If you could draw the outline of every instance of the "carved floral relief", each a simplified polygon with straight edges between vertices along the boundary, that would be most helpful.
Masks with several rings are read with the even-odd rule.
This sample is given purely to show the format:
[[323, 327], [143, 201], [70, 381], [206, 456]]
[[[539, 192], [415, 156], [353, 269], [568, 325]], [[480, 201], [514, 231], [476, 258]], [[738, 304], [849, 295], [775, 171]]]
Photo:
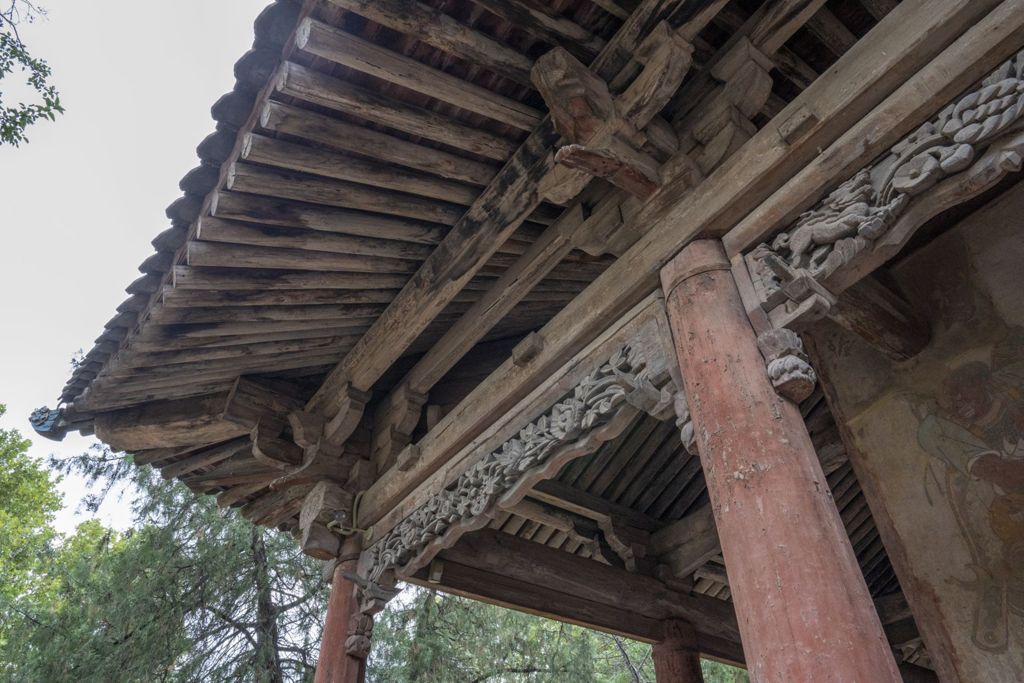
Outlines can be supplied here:
[[[474, 464], [446, 489], [434, 495], [370, 547], [369, 577], [372, 582], [389, 569], [402, 569], [415, 560], [431, 542], [453, 531], [453, 526], [493, 513], [500, 498], [512, 490], [531, 472], [543, 467], [564, 449], [572, 448], [612, 423], [623, 409], [643, 410], [663, 420], [672, 414], [674, 391], [655, 386], [647, 371], [647, 362], [640, 350], [626, 345], [590, 374], [567, 396], [558, 402], [546, 413], [525, 426], [517, 436]], [[600, 442], [612, 438], [613, 433], [594, 439], [590, 452], [596, 449]]]
[[977, 174], [977, 179], [965, 179], [965, 188], [942, 200], [951, 205], [967, 199], [1007, 173], [1021, 169], [1024, 152], [1024, 51], [999, 67], [976, 88], [953, 103], [892, 148], [885, 158], [855, 174], [768, 243], [761, 244], [745, 256], [754, 285], [766, 311], [785, 302], [789, 296], [783, 291], [785, 284], [805, 276], [827, 285], [828, 279], [888, 238], [903, 241], [922, 223], [905, 226], [898, 237], [888, 235], [907, 214], [915, 199], [926, 194], [939, 183], [954, 176]]

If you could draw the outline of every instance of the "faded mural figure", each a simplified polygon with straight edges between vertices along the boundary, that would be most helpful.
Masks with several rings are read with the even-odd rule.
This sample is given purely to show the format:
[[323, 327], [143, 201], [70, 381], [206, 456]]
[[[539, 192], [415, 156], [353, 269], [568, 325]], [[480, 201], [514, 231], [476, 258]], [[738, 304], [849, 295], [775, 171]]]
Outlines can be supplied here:
[[917, 432], [920, 446], [943, 466], [931, 463], [929, 480], [940, 482], [971, 554], [974, 579], [963, 584], [978, 597], [974, 612], [974, 641], [981, 649], [998, 654], [1007, 650], [1012, 625], [1024, 616], [1024, 328], [1014, 328], [993, 349], [989, 361], [968, 361], [952, 369], [942, 380], [937, 401], [930, 401]]

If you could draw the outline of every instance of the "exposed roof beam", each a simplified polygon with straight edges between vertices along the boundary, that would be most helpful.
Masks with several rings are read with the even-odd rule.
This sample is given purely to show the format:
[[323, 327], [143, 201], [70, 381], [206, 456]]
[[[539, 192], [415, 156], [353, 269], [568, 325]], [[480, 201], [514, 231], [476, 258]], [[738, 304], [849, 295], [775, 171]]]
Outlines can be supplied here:
[[318, 21], [308, 18], [298, 27], [295, 41], [298, 49], [327, 60], [370, 75], [524, 131], [530, 131], [543, 119], [543, 113], [533, 108], [400, 54]]
[[[483, 596], [500, 597], [511, 607], [521, 606], [520, 599], [535, 592], [528, 589], [522, 593], [500, 590], [509, 584], [523, 586], [544, 586], [563, 599], [551, 602], [548, 613], [559, 619], [559, 606], [579, 600], [620, 612], [623, 626], [630, 623], [629, 614], [659, 621], [672, 618], [685, 619], [694, 625], [703, 654], [742, 661], [739, 645], [739, 634], [732, 605], [725, 601], [698, 595], [689, 595], [671, 590], [655, 578], [630, 572], [492, 530], [483, 530], [464, 536], [457, 545], [440, 553], [442, 563], [438, 587], [450, 586], [456, 589], [464, 574], [457, 577], [452, 565], [471, 566], [478, 572], [495, 577], [495, 592], [483, 592]], [[593, 624], [604, 630], [615, 630], [613, 622]], [[484, 587], [474, 581], [473, 587], [478, 590]]]
[[541, 5], [521, 0], [473, 0], [474, 3], [513, 24], [522, 30], [554, 46], [562, 45], [582, 59], [592, 58], [599, 53], [606, 43], [602, 38], [591, 33], [584, 28], [564, 17], [553, 16], [547, 13]]
[[[493, 252], [540, 202], [542, 184], [554, 168], [551, 151], [557, 135], [549, 119], [544, 120], [458, 223], [365, 336], [328, 377], [306, 409], [328, 415], [327, 437], [336, 444], [348, 438], [345, 429], [354, 425], [353, 416], [347, 414], [347, 386], [366, 392], [466, 283]], [[644, 70], [619, 99], [632, 121], [642, 128], [664, 104], [666, 88], [654, 75], [661, 73], [660, 52], [650, 54], [653, 76]], [[591, 75], [596, 78], [607, 78], [616, 74], [621, 60], [606, 57], [626, 48], [637, 48], [643, 38], [632, 22], [621, 28], [631, 36], [610, 42], [595, 62], [606, 65]], [[714, 15], [701, 11], [683, 30], [684, 34], [698, 30], [692, 23], [706, 24]], [[680, 79], [685, 70], [672, 66], [672, 73]], [[678, 38], [667, 36], [669, 42]]]
[[[651, 207], [635, 219], [651, 225], [650, 231], [541, 330], [546, 345], [527, 367], [518, 367], [509, 359], [433, 429], [418, 465], [408, 472], [388, 472], [373, 487], [380, 490], [404, 490], [425, 479], [457, 453], [464, 444], [492, 424], [496, 414], [526, 395], [556, 368], [609, 324], [619, 313], [657, 286], [658, 267], [696, 234], [722, 234], [795, 173], [804, 164], [857, 121], [905, 131], [920, 123], [924, 113], [896, 121], [890, 117], [872, 118], [870, 111], [997, 3], [992, 0], [966, 5], [955, 0], [907, 0], [873, 31], [867, 44], [859, 44], [834, 66], [831, 79], [820, 79], [785, 109], [782, 124], [813, 109], [814, 116], [783, 144], [776, 125], [765, 128], [692, 192], [679, 199], [679, 188], [667, 187], [657, 194]], [[943, 86], [950, 77], [962, 88], [970, 84], [974, 71], [962, 65], [947, 72]], [[369, 514], [371, 523], [389, 510], [391, 502], [381, 498], [382, 507]], [[963, 43], [974, 41], [975, 49], [988, 43], [966, 36]], [[990, 56], [987, 69], [998, 63], [998, 55]], [[861, 156], [873, 156], [878, 152], [867, 149]], [[920, 95], [911, 98], [916, 105]], [[927, 84], [921, 92], [931, 91]]]
[[274, 87], [278, 93], [362, 118], [387, 127], [500, 161], [505, 159], [517, 148], [514, 142], [428, 110], [395, 101], [337, 78], [307, 68], [293, 62], [286, 62], [281, 65]]
[[261, 128], [325, 145], [331, 148], [362, 155], [443, 177], [479, 186], [486, 185], [499, 169], [497, 165], [481, 162], [431, 147], [410, 142], [401, 138], [340, 120], [326, 115], [274, 101], [268, 101], [262, 111], [259, 123]]
[[353, 12], [384, 26], [413, 37], [440, 50], [525, 85], [529, 85], [529, 73], [532, 63], [528, 57], [467, 26], [438, 10], [415, 0], [328, 0], [331, 4]]

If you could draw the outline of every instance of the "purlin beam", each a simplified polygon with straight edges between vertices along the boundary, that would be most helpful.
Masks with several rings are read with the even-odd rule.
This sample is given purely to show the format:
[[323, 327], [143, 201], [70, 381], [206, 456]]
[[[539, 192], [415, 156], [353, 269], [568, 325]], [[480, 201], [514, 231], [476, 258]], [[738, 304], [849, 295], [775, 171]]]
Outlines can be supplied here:
[[[827, 145], [942, 51], [997, 3], [991, 0], [966, 5], [952, 0], [906, 0], [878, 26], [871, 47], [859, 44], [833, 67], [830, 79], [820, 79], [781, 113], [783, 127], [797, 117], [807, 122], [782, 144], [777, 125], [761, 131], [730, 160], [682, 200], [670, 182], [634, 220], [653, 223], [650, 231], [541, 330], [548, 343], [525, 369], [507, 361], [433, 429], [439, 435], [411, 471], [386, 473], [379, 483], [384, 488], [406, 488], [426, 479], [458, 452], [463, 443], [488, 425], [496, 402], [486, 396], [500, 386], [503, 403], [521, 398], [554, 367], [582, 346], [614, 316], [657, 286], [657, 267], [671, 254], [700, 231], [721, 234], [789, 178], [822, 147]], [[370, 522], [386, 514], [391, 506], [365, 510]], [[916, 26], [919, 30], [908, 37], [905, 27]], [[679, 231], [680, 223], [689, 227]]]
[[[349, 389], [366, 392], [459, 291], [494, 251], [541, 201], [541, 182], [553, 168], [551, 150], [557, 138], [549, 118], [545, 118], [423, 265], [366, 334], [329, 375], [306, 407], [307, 411], [323, 414], [328, 418], [325, 436], [331, 443], [342, 444], [349, 435], [346, 431], [358, 423], [359, 416], [346, 414], [354, 406], [346, 397]], [[619, 30], [623, 38], [610, 41], [592, 65], [599, 77], [610, 78], [624, 69], [620, 51], [632, 52], [644, 38], [635, 22], [628, 22]], [[372, 19], [398, 22], [395, 26], [406, 28], [407, 17], [399, 21], [391, 10], [399, 6], [394, 2], [373, 4], [355, 0], [339, 3]], [[714, 16], [703, 3], [695, 3], [704, 8], [691, 21], [707, 23]], [[639, 18], [659, 3], [647, 2], [633, 15]], [[698, 29], [687, 23], [686, 36]], [[417, 3], [406, 3], [418, 13]], [[431, 22], [442, 21], [438, 16], [431, 15]], [[716, 9], [723, 3], [715, 1], [712, 5]]]

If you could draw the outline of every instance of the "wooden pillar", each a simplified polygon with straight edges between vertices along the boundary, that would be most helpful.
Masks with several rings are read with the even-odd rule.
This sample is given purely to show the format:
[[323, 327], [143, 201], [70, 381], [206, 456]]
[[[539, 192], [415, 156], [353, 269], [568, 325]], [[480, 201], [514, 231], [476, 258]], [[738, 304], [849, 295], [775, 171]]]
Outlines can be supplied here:
[[359, 618], [359, 602], [355, 584], [343, 576], [344, 571], [355, 573], [359, 557], [360, 543], [358, 537], [349, 537], [344, 542], [333, 576], [319, 659], [315, 674], [315, 683], [363, 683], [365, 672], [365, 659], [352, 656], [348, 653], [346, 642], [350, 634], [350, 625], [354, 618]]
[[652, 655], [657, 683], [704, 683], [694, 627], [690, 623], [678, 620], [665, 620], [664, 625], [664, 639], [652, 646]]
[[777, 395], [771, 383], [720, 241], [702, 240], [690, 244], [662, 270], [662, 280], [682, 378], [723, 552], [748, 667], [754, 683], [813, 681], [896, 683], [901, 678], [797, 406]]

